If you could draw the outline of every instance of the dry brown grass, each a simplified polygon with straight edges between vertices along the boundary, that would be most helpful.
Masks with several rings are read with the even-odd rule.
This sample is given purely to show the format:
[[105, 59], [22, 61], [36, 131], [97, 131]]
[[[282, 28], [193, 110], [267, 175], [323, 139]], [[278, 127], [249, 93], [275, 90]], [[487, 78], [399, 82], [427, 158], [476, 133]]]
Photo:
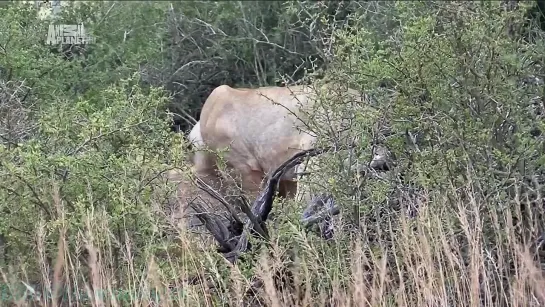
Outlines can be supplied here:
[[[179, 231], [174, 240], [176, 244], [154, 251], [137, 250], [127, 235], [122, 246], [114, 239], [104, 212], [90, 212], [84, 229], [79, 234], [70, 234], [61, 222], [58, 241], [51, 261], [43, 241], [45, 228], [37, 225], [36, 260], [42, 269], [41, 280], [33, 280], [24, 263], [1, 270], [5, 287], [2, 294], [2, 305], [28, 306], [33, 304], [39, 306], [255, 306], [259, 303], [268, 306], [482, 306], [539, 306], [545, 304], [545, 279], [531, 242], [523, 243], [513, 228], [505, 229], [499, 225], [513, 225], [512, 217], [516, 212], [495, 216], [473, 197], [466, 200], [457, 199], [457, 207], [448, 207], [447, 198], [430, 197], [420, 205], [419, 215], [412, 220], [403, 216], [378, 226], [368, 225], [362, 236], [337, 233], [337, 243], [327, 243], [289, 223], [280, 224], [282, 228], [274, 230], [270, 248], [261, 248], [253, 254], [255, 260], [231, 266], [214, 251], [214, 247], [197, 240], [185, 231]], [[55, 188], [53, 198], [60, 221], [64, 221], [63, 205]], [[78, 254], [79, 247], [70, 246], [68, 236], [77, 236], [85, 249], [85, 258]], [[369, 241], [367, 233], [380, 231], [380, 240]], [[249, 288], [260, 284], [253, 299], [248, 298]], [[117, 247], [121, 247], [119, 254], [112, 251]], [[496, 221], [493, 226], [484, 221]]]

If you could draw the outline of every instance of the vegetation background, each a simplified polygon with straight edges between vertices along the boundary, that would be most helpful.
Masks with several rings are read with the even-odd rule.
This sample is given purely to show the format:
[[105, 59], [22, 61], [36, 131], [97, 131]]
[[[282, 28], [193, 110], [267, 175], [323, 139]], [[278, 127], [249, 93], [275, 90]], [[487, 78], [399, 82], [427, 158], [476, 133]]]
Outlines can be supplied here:
[[[61, 305], [117, 306], [121, 305], [202, 306], [218, 305], [317, 306], [388, 305], [413, 306], [543, 306], [545, 302], [544, 138], [545, 120], [545, 2], [514, 0], [491, 2], [395, 1], [258, 1], [65, 2], [60, 12], [43, 15], [33, 2], [5, 1], [0, 4], [0, 272], [2, 305]], [[202, 244], [173, 218], [172, 193], [177, 187], [160, 175], [171, 168], [188, 171], [185, 134], [191, 128], [208, 94], [219, 85], [252, 87], [304, 83], [326, 79], [349, 85], [371, 95], [377, 112], [371, 113], [329, 97], [323, 105], [339, 116], [351, 115], [352, 133], [361, 137], [360, 153], [369, 154], [369, 140], [378, 138], [396, 153], [396, 168], [388, 174], [355, 175], [342, 168], [334, 156], [323, 156], [323, 174], [317, 183], [335, 194], [344, 212], [332, 242], [305, 231], [298, 220], [301, 204], [277, 205], [271, 241], [235, 265], [228, 264], [212, 245]], [[83, 24], [96, 41], [88, 45], [50, 46], [45, 43], [50, 24]], [[324, 142], [331, 142], [325, 126], [317, 125]], [[387, 124], [388, 134], [379, 129]]]

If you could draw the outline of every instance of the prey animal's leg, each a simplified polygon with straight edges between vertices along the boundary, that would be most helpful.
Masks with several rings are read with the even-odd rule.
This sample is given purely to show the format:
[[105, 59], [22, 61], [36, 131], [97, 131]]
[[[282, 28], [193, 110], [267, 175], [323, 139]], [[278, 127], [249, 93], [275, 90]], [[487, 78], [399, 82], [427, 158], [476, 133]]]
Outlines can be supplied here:
[[258, 197], [262, 187], [263, 187], [263, 182], [264, 174], [262, 171], [246, 170], [242, 175], [242, 182], [241, 184], [244, 194], [248, 197], [250, 202], [252, 202]]
[[292, 199], [296, 197], [297, 191], [297, 183], [296, 181], [288, 180], [281, 180], [279, 183], [279, 196], [288, 199]]
[[331, 239], [333, 235], [333, 231], [332, 216], [339, 214], [340, 210], [336, 205], [332, 195], [326, 194], [312, 196], [311, 200], [303, 213], [302, 222], [305, 228], [311, 229], [313, 225], [318, 224], [321, 236], [326, 239]]

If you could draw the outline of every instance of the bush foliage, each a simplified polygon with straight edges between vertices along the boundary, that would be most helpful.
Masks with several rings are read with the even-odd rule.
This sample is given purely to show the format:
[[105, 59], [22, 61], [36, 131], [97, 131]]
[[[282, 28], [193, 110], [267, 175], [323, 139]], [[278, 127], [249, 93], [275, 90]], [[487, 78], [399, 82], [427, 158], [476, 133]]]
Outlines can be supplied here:
[[[203, 304], [292, 306], [321, 305], [497, 305], [536, 306], [545, 304], [545, 217], [544, 213], [545, 51], [543, 2], [422, 2], [285, 1], [231, 2], [184, 1], [180, 2], [81, 2], [63, 6], [60, 14], [39, 18], [36, 7], [19, 1], [0, 5], [0, 231], [0, 268], [3, 298], [24, 305], [57, 303], [89, 305], [122, 304], [199, 305]], [[332, 192], [341, 208], [333, 241], [326, 241], [303, 229], [298, 219], [305, 204], [292, 200], [275, 204], [270, 243], [253, 250], [238, 264], [229, 266], [213, 247], [178, 225], [172, 200], [176, 185], [165, 181], [164, 173], [176, 169], [186, 175], [189, 168], [187, 138], [171, 130], [189, 132], [208, 94], [217, 86], [251, 87], [305, 83], [321, 84], [324, 80], [367, 93], [366, 104], [346, 103], [344, 90], [323, 93], [320, 105], [327, 112], [311, 111], [348, 121], [348, 137], [358, 140], [356, 153], [363, 159], [372, 156], [373, 144], [386, 145], [395, 156], [395, 168], [385, 173], [356, 174], [342, 165], [346, 151], [320, 156], [321, 174], [305, 179], [314, 190]], [[83, 24], [95, 39], [91, 45], [46, 45], [47, 27], [51, 24]], [[310, 125], [319, 134], [320, 146], [335, 145], [339, 137], [317, 116]]]

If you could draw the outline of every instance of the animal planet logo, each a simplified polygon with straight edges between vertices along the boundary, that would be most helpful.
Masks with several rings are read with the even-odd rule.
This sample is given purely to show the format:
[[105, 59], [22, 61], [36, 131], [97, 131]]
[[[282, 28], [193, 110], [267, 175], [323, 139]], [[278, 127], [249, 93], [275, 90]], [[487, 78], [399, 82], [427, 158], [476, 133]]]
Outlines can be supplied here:
[[84, 26], [82, 25], [49, 25], [48, 35], [46, 43], [50, 45], [55, 44], [88, 44], [94, 42], [94, 38], [86, 33]]

